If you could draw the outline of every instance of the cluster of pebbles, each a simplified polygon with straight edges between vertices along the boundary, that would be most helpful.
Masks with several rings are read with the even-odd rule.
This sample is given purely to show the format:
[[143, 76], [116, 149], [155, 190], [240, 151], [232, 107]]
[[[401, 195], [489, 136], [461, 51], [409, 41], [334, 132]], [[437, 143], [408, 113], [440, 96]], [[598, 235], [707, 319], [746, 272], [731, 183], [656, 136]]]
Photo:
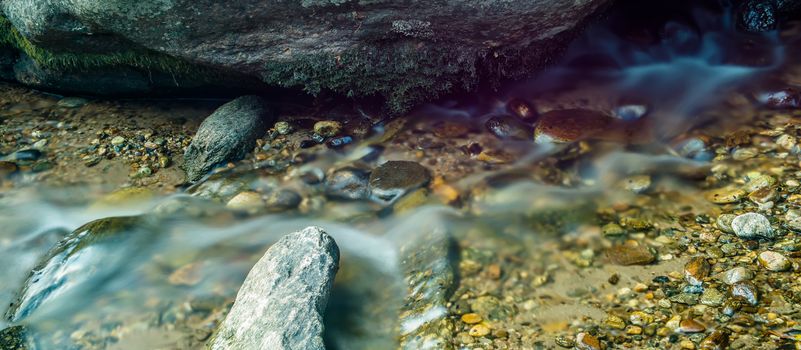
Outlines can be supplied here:
[[[446, 205], [460, 210], [464, 218], [450, 228], [458, 246], [456, 278], [438, 278], [436, 269], [409, 270], [453, 286], [440, 286], [447, 311], [446, 320], [427, 331], [457, 349], [601, 348], [676, 349], [772, 348], [797, 345], [801, 336], [799, 260], [801, 249], [801, 174], [798, 114], [789, 90], [758, 98], [761, 110], [741, 111], [735, 130], [713, 123], [674, 138], [657, 150], [642, 148], [644, 158], [667, 155], [682, 161], [633, 172], [613, 168], [612, 180], [586, 175], [584, 165], [622, 152], [620, 145], [641, 145], [651, 136], [632, 131], [643, 127], [646, 105], [632, 104], [610, 109], [542, 107], [521, 99], [508, 100], [506, 112], [468, 121], [429, 117], [388, 120], [379, 115], [352, 113], [344, 117], [303, 112], [282, 114], [270, 122], [244, 158], [217, 163], [205, 178], [191, 185], [183, 175], [183, 157], [201, 120], [212, 108], [184, 111], [186, 118], [127, 118], [136, 108], [71, 98], [58, 99], [9, 88], [2, 120], [6, 132], [0, 142], [2, 187], [8, 189], [39, 183], [55, 185], [96, 181], [127, 189], [115, 191], [108, 206], [150, 192], [175, 193], [186, 186], [186, 193], [219, 203], [240, 216], [291, 213], [356, 224], [394, 216], [425, 205]], [[194, 334], [185, 347], [199, 346], [212, 334], [209, 325], [221, 321], [231, 294], [209, 305], [191, 305], [192, 312], [174, 318], [173, 329]], [[113, 335], [78, 331], [72, 337], [86, 348], [102, 348]], [[197, 284], [190, 268], [178, 267], [169, 277], [171, 285]], [[549, 155], [518, 165], [533, 149], [558, 144]], [[408, 302], [425, 310], [427, 301], [413, 300]], [[122, 181], [113, 175], [115, 167], [122, 167]], [[418, 344], [405, 337], [403, 344]]]

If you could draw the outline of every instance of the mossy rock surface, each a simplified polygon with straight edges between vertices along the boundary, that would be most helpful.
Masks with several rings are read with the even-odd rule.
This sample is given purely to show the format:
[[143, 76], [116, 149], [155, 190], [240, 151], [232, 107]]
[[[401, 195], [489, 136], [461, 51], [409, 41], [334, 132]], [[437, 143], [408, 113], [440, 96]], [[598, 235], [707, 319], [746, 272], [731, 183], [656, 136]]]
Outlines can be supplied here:
[[304, 89], [311, 93], [329, 90], [351, 96], [380, 96], [387, 99], [392, 110], [398, 113], [419, 102], [433, 99], [443, 94], [526, 75], [544, 66], [558, 54], [591, 16], [599, 12], [610, 0], [439, 1], [315, 0], [268, 2], [257, 0], [147, 0], [136, 2], [120, 0], [7, 0], [1, 4], [5, 19], [0, 21], [0, 41], [15, 46], [38, 63], [54, 69], [71, 70], [99, 66], [125, 67], [173, 73], [194, 72], [199, 68], [241, 74], [259, 79], [265, 84]]

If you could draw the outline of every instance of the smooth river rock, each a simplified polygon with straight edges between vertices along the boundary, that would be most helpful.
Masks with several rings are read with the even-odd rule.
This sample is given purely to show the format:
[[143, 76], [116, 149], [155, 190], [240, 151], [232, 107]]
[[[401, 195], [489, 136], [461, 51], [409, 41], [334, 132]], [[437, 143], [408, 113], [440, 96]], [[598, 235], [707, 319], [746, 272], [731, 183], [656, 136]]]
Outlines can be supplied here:
[[215, 350], [320, 350], [325, 348], [323, 341], [323, 317], [336, 273], [339, 266], [339, 248], [331, 237], [319, 227], [310, 227], [285, 236], [269, 248], [262, 258], [252, 268], [237, 295], [235, 303], [224, 321], [208, 344], [209, 348]]
[[239, 160], [243, 158], [254, 149], [257, 139], [265, 134], [268, 125], [272, 125], [275, 117], [274, 113], [262, 99], [256, 96], [243, 96], [223, 105], [203, 121], [184, 155], [186, 175], [190, 181], [197, 181], [216, 165], [226, 162]]

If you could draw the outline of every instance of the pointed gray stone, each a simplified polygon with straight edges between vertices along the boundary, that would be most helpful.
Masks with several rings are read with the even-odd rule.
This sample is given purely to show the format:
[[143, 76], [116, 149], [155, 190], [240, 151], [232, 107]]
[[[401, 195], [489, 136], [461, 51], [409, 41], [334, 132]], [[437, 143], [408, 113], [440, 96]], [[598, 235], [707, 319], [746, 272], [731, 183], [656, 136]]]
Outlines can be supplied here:
[[339, 249], [333, 239], [319, 227], [309, 227], [301, 231], [289, 234], [270, 247], [249, 273], [237, 295], [234, 305], [207, 346], [214, 350], [317, 350], [324, 349], [323, 336], [323, 316], [339, 264]]

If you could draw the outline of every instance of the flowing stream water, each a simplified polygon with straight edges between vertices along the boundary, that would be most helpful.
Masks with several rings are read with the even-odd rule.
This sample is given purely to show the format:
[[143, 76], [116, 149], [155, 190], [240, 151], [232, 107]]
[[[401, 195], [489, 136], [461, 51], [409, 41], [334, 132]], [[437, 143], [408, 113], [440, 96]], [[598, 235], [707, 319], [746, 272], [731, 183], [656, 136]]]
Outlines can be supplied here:
[[[0, 328], [24, 325], [42, 349], [153, 349], [202, 348], [230, 305], [250, 268], [273, 242], [288, 233], [316, 224], [335, 238], [343, 256], [326, 315], [326, 341], [332, 349], [444, 348], [443, 341], [456, 348], [553, 347], [554, 336], [580, 325], [581, 319], [604, 320], [605, 308], [582, 298], [609, 292], [595, 287], [615, 273], [640, 283], [681, 268], [688, 258], [657, 237], [672, 229], [684, 232], [682, 215], [691, 212], [697, 217], [721, 214], [719, 206], [704, 199], [718, 146], [740, 127], [767, 128], [752, 116], [768, 111], [759, 94], [781, 84], [801, 83], [794, 56], [800, 33], [794, 28], [762, 35], [743, 34], [721, 13], [699, 7], [688, 14], [690, 21], [668, 21], [636, 33], [598, 22], [570, 47], [560, 63], [528, 81], [514, 83], [494, 92], [455, 97], [419, 108], [401, 120], [372, 119], [371, 133], [343, 149], [313, 148], [302, 162], [252, 158], [218, 171], [190, 187], [176, 179], [180, 164], [165, 167], [152, 181], [127, 176], [128, 169], [104, 159], [88, 168], [65, 153], [83, 148], [101, 130], [116, 126], [111, 122], [89, 122], [113, 114], [121, 120], [149, 106], [138, 122], [161, 135], [188, 134], [220, 101], [93, 101], [74, 112], [55, 103], [61, 98], [4, 85], [3, 135], [24, 134], [46, 127], [25, 121], [29, 114], [46, 121], [53, 139], [44, 153], [59, 153], [56, 168], [36, 172], [24, 166], [3, 182], [0, 205], [0, 305], [10, 306]], [[435, 176], [426, 190], [412, 190], [394, 202], [334, 200], [326, 196], [326, 182], [307, 182], [303, 177], [358, 163], [373, 167], [388, 160], [412, 160], [429, 168]], [[522, 98], [542, 112], [587, 109], [606, 115], [603, 129], [562, 143], [546, 132], [529, 140], [499, 140], [483, 128], [489, 119], [512, 110]], [[609, 210], [622, 216], [634, 207], [651, 228], [639, 230], [629, 223], [629, 238], [661, 249], [653, 265], [637, 268], [600, 263], [600, 252], [622, 239], [600, 232]], [[272, 212], [234, 210], [224, 204], [242, 190], [268, 193], [290, 188], [304, 198], [297, 208]], [[459, 320], [464, 307], [483, 311], [487, 295], [493, 297], [492, 338], [464, 337], [477, 328]], [[771, 112], [765, 120], [792, 123], [794, 114]], [[20, 141], [18, 137], [0, 149], [11, 162]], [[309, 114], [309, 109], [286, 107], [288, 119]], [[593, 132], [594, 122], [581, 119], [571, 128]], [[182, 120], [163, 128], [153, 120]], [[465, 125], [465, 131], [447, 133], [452, 124]], [[145, 196], [129, 188], [151, 187]], [[358, 107], [353, 115], [370, 115]]]

